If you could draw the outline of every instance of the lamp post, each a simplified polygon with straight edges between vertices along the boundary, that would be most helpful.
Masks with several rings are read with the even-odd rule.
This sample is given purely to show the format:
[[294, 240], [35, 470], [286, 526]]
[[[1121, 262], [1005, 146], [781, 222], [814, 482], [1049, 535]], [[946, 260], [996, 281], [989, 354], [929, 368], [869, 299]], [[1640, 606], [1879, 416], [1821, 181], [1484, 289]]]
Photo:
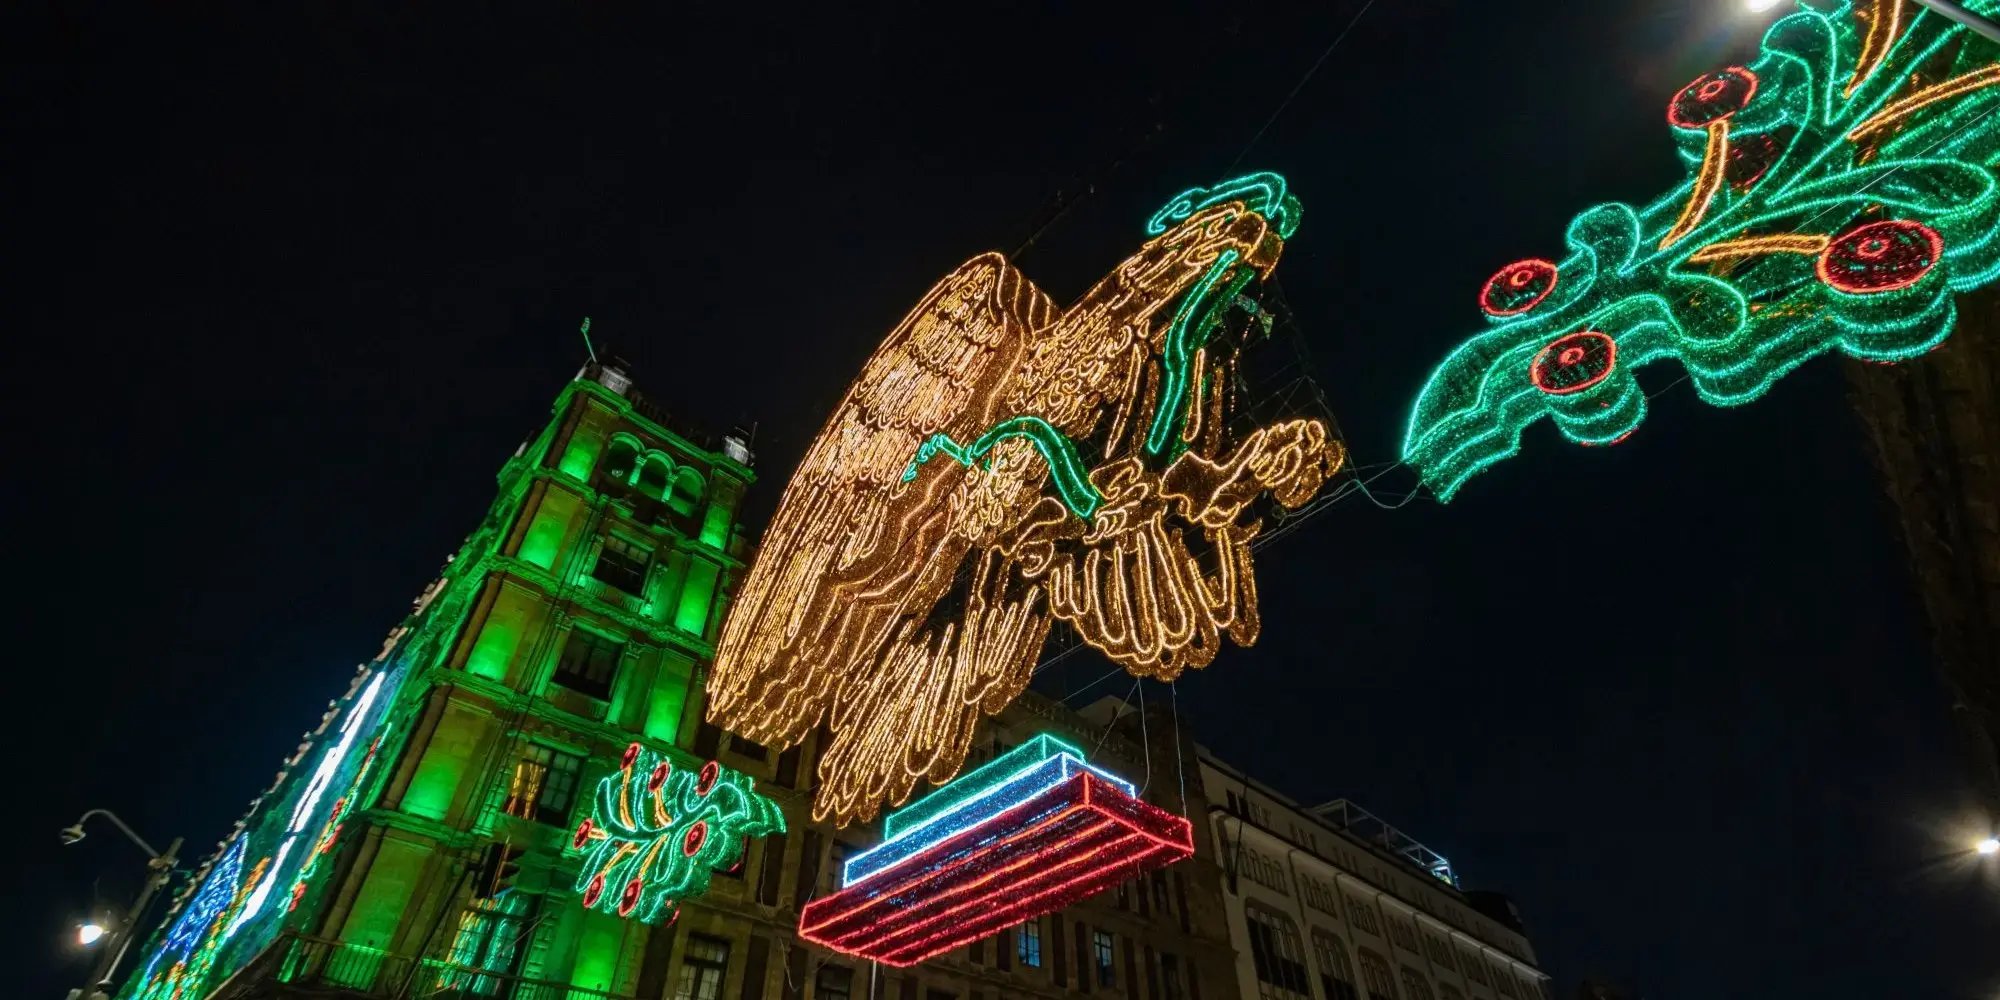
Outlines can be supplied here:
[[169, 880], [183, 841], [176, 836], [165, 852], [157, 852], [116, 815], [105, 809], [92, 809], [83, 814], [73, 825], [62, 830], [60, 835], [64, 844], [73, 844], [85, 838], [84, 823], [94, 816], [105, 817], [148, 855], [148, 877], [137, 898], [123, 919], [105, 930], [101, 956], [80, 995], [90, 1000], [108, 995], [111, 978], [129, 947], [137, 924], [150, 900]]

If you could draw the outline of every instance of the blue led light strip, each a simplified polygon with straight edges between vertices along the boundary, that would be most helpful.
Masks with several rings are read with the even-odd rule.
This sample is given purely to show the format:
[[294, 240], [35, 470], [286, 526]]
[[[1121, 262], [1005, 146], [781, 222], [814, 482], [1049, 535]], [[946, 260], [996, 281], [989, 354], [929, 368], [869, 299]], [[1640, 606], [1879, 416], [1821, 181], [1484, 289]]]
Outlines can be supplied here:
[[1126, 795], [1137, 795], [1132, 783], [1088, 764], [1080, 749], [1044, 733], [886, 817], [883, 825], [887, 838], [881, 845], [848, 859], [843, 870], [843, 886], [889, 867], [969, 827], [993, 817], [1086, 771], [1114, 785]]

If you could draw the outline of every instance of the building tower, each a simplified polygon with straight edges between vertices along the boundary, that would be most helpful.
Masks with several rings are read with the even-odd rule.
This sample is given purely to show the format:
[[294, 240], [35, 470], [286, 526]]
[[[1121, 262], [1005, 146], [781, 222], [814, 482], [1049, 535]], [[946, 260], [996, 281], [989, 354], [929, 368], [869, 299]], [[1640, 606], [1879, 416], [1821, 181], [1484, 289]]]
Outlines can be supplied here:
[[[207, 866], [132, 973], [123, 996], [197, 999], [209, 995], [282, 996], [286, 983], [344, 988], [364, 996], [429, 995], [444, 989], [495, 996], [506, 981], [537, 980], [617, 995], [638, 985], [646, 926], [543, 901], [569, 897], [577, 859], [565, 856], [575, 811], [634, 741], [694, 768], [716, 752], [717, 735], [698, 725], [702, 672], [745, 551], [736, 510], [753, 476], [742, 437], [706, 438], [677, 424], [636, 390], [618, 366], [591, 364], [560, 392], [550, 422], [501, 467], [497, 500], [407, 619]], [[494, 972], [467, 979], [460, 968]]]

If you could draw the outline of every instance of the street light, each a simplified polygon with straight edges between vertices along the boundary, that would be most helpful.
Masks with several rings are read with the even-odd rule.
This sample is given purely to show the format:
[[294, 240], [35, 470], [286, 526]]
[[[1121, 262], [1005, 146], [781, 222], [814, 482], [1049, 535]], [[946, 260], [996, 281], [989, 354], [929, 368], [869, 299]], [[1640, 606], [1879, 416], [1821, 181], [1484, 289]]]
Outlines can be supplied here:
[[96, 815], [107, 819], [148, 855], [148, 877], [137, 898], [123, 920], [111, 924], [108, 928], [94, 921], [79, 927], [78, 940], [84, 946], [103, 940], [102, 954], [85, 987], [76, 995], [92, 997], [109, 994], [112, 976], [131, 943], [132, 933], [151, 899], [170, 879], [183, 840], [175, 837], [165, 852], [157, 852], [116, 815], [105, 809], [92, 809], [83, 814], [74, 824], [59, 831], [63, 844], [74, 844], [86, 838], [84, 823]]
[[[2000, 25], [1991, 19], [1971, 11], [1959, 0], [1913, 0], [1942, 16], [1957, 22], [1992, 41], [2000, 42]], [[1752, 13], [1766, 13], [1779, 6], [1785, 0], [1745, 0], [1745, 8]]]
[[2000, 838], [1989, 837], [1976, 844], [1975, 849], [1978, 854], [1992, 856], [2000, 853]]

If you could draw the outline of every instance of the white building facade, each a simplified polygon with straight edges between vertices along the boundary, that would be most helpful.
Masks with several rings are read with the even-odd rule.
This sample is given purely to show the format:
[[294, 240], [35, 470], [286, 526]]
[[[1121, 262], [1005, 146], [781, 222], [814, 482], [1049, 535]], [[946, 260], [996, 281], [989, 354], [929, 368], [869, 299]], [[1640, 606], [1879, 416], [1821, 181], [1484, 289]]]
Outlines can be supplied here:
[[[1218, 760], [1204, 748], [1199, 754], [1201, 780], [1210, 809], [1206, 818], [1223, 869], [1226, 901], [1242, 997], [1263, 1000], [1553, 1000], [1548, 978], [1537, 966], [1533, 949], [1523, 932], [1476, 909], [1455, 886], [1445, 860], [1344, 802], [1309, 810]], [[1377, 824], [1363, 829], [1358, 816]]]

